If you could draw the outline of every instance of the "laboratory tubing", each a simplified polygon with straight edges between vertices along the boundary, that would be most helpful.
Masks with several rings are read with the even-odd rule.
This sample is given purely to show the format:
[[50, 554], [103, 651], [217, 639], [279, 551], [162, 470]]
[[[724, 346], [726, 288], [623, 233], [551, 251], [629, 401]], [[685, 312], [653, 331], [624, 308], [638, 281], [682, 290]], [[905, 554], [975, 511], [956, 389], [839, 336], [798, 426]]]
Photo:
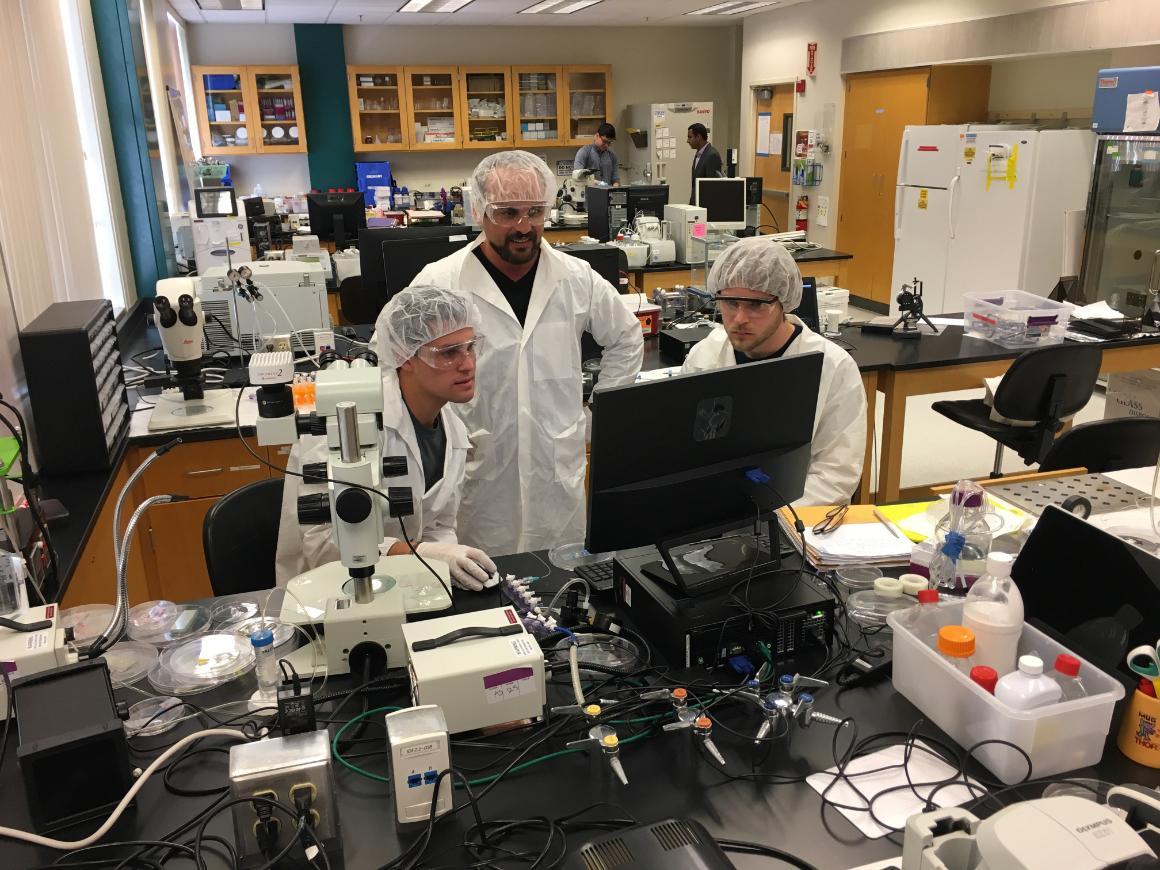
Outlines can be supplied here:
[[975, 651], [975, 638], [970, 629], [960, 625], [942, 626], [938, 633], [938, 651], [946, 663], [969, 677], [971, 669], [976, 665], [973, 658]]
[[1020, 591], [1010, 577], [1014, 557], [1007, 553], [995, 552], [988, 555], [985, 572], [971, 587], [966, 597], [963, 609], [963, 625], [971, 629], [976, 639], [975, 661], [993, 668], [1002, 676], [1015, 670], [1019, 641], [1024, 621], [1024, 607]]
[[258, 694], [267, 697], [275, 696], [279, 681], [278, 676], [278, 663], [274, 648], [274, 637], [272, 629], [268, 627], [262, 627], [249, 636], [255, 657], [255, 671], [258, 687]]
[[1076, 657], [1062, 652], [1056, 657], [1054, 668], [1047, 674], [1061, 687], [1061, 701], [1069, 701], [1087, 697], [1087, 692], [1079, 675], [1080, 667], [1080, 661]]
[[1010, 707], [1021, 710], [1028, 710], [1053, 704], [1061, 700], [1062, 691], [1058, 683], [1045, 673], [1042, 659], [1036, 656], [1024, 655], [1018, 659], [1018, 669], [1001, 677], [995, 687], [995, 697]]
[[971, 669], [969, 676], [972, 681], [976, 683], [989, 693], [994, 695], [995, 687], [999, 677], [996, 671], [992, 668], [985, 665], [977, 665]]

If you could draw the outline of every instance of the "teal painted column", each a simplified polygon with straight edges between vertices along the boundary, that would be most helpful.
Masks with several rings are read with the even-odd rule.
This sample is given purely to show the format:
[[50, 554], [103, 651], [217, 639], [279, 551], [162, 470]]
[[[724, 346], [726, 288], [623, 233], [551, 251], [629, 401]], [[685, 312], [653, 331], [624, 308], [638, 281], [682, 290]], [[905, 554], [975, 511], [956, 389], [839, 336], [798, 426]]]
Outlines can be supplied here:
[[307, 137], [309, 173], [312, 187], [322, 190], [334, 187], [354, 187], [356, 183], [352, 126], [350, 115], [342, 25], [295, 24], [295, 41]]
[[156, 195], [147, 144], [141, 92], [138, 82], [126, 0], [90, 0], [100, 65], [127, 227], [135, 284], [139, 298], [153, 297], [158, 278], [168, 276]]

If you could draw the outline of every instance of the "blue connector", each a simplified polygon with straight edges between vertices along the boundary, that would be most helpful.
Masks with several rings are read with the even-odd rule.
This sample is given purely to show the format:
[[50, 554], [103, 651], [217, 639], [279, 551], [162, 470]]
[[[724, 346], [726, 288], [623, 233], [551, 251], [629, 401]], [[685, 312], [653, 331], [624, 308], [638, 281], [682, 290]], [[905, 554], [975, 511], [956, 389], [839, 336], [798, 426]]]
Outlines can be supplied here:
[[408, 788], [414, 788], [422, 785], [423, 777], [422, 775], [417, 773], [408, 775], [407, 780], [407, 784]]
[[770, 483], [770, 478], [760, 467], [755, 467], [745, 471], [746, 478], [753, 483], [761, 485]]
[[730, 668], [740, 675], [745, 676], [756, 673], [756, 668], [748, 657], [743, 654], [728, 657], [727, 662]]
[[427, 785], [432, 785], [438, 780], [438, 772], [434, 770], [429, 770], [422, 775], [423, 783]]

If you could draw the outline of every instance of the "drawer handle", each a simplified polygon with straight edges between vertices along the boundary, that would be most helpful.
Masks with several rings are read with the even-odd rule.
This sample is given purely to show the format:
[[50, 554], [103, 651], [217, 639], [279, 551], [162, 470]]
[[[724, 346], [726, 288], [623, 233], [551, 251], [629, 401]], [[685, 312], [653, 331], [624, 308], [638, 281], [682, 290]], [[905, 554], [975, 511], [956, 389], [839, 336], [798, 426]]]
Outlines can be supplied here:
[[187, 471], [185, 471], [186, 476], [193, 477], [221, 473], [225, 470], [221, 467]]
[[257, 464], [252, 465], [232, 466], [228, 469], [232, 472], [242, 472], [259, 470], [261, 466]]

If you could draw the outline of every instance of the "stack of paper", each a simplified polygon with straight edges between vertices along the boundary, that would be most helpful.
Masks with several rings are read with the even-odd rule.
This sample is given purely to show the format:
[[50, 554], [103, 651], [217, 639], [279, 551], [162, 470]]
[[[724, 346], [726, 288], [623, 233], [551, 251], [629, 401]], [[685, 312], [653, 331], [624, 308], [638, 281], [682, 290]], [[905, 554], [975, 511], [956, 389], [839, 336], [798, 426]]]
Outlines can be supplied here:
[[893, 566], [909, 564], [912, 542], [893, 525], [886, 525], [875, 516], [873, 505], [854, 505], [849, 508], [841, 525], [832, 531], [824, 534], [813, 533], [813, 526], [823, 522], [830, 507], [808, 507], [799, 509], [798, 514], [805, 526], [804, 543], [793, 527], [791, 514], [785, 509], [779, 512], [782, 524], [795, 546], [803, 550], [810, 562], [820, 569], [831, 569], [853, 564], [864, 565]]

